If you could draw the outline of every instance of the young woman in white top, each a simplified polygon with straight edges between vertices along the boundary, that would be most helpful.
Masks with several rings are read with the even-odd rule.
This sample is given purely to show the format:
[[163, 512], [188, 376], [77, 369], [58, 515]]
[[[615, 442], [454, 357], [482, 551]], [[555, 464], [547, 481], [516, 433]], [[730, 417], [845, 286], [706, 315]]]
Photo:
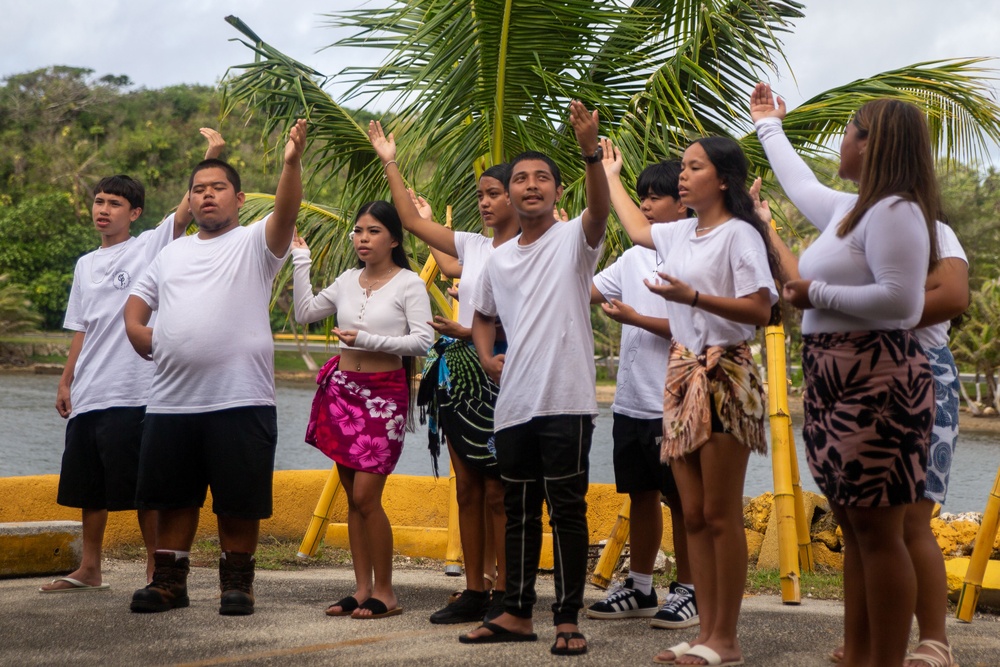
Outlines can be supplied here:
[[335, 460], [348, 500], [348, 528], [357, 587], [355, 592], [330, 606], [325, 613], [331, 616], [351, 616], [355, 618], [378, 618], [402, 613], [392, 586], [392, 530], [381, 503], [384, 486], [400, 455], [412, 401], [410, 389], [413, 357], [423, 354], [433, 340], [430, 304], [423, 281], [411, 270], [402, 247], [402, 227], [395, 210], [388, 202], [376, 201], [362, 206], [356, 220], [352, 238], [360, 267], [343, 272], [329, 287], [314, 296], [310, 279], [310, 257], [306, 242], [297, 235], [293, 241], [295, 319], [301, 323], [315, 322], [336, 313], [338, 326], [332, 330], [341, 342], [341, 352], [321, 369], [306, 440]]
[[667, 225], [651, 225], [645, 218], [623, 217], [622, 221], [634, 243], [656, 249], [664, 264], [658, 282], [646, 285], [665, 298], [673, 337], [666, 381], [662, 459], [669, 460], [681, 496], [691, 564], [701, 623], [699, 637], [661, 652], [653, 660], [658, 663], [694, 665], [743, 664], [736, 629], [746, 576], [747, 558], [742, 516], [742, 491], [750, 451], [764, 453], [764, 396], [758, 372], [746, 341], [773, 318], [772, 309], [778, 298], [773, 277], [779, 273], [778, 259], [770, 244], [767, 222], [760, 219], [747, 189], [748, 165], [739, 145], [732, 139], [714, 137], [697, 140], [684, 153], [679, 184], [680, 201], [699, 216]]
[[[939, 202], [926, 121], [917, 107], [896, 100], [876, 100], [861, 107], [846, 129], [841, 148], [840, 176], [858, 183], [859, 194], [841, 193], [822, 186], [791, 148], [780, 127], [786, 108], [779, 97], [776, 104], [769, 86], [759, 83], [751, 97], [751, 111], [760, 138], [774, 171], [790, 199], [822, 233], [802, 255], [799, 268], [802, 278], [785, 284], [785, 298], [803, 310], [803, 370], [806, 382], [804, 435], [810, 467], [843, 531], [845, 543], [845, 664], [897, 666], [903, 664], [916, 598], [916, 576], [905, 542], [906, 513], [924, 496], [928, 449], [934, 417], [934, 390], [930, 364], [911, 329], [920, 322], [924, 301], [924, 285], [938, 255], [935, 220]], [[949, 650], [941, 664], [952, 664]]]
[[[485, 562], [485, 553], [495, 551], [497, 564], [495, 581], [502, 590], [506, 577], [504, 542], [505, 513], [503, 488], [493, 446], [493, 412], [499, 388], [483, 370], [471, 340], [471, 328], [474, 312], [468, 303], [486, 262], [494, 250], [520, 233], [518, 216], [511, 206], [507, 190], [509, 171], [506, 165], [494, 165], [481, 174], [476, 191], [483, 225], [494, 232], [492, 238], [478, 233], [456, 232], [421, 216], [410, 197], [398, 168], [394, 134], [385, 135], [380, 123], [371, 121], [368, 135], [384, 166], [391, 193], [405, 229], [425, 242], [430, 248], [460, 260], [462, 279], [458, 288], [460, 308], [457, 322], [436, 315], [431, 325], [442, 335], [429, 354], [419, 401], [429, 405], [432, 447], [437, 441], [437, 430], [445, 435], [456, 480], [460, 528], [467, 588], [453, 601], [430, 616], [431, 623], [458, 623], [482, 620], [485, 611], [493, 617], [501, 613], [504, 590], [487, 591], [484, 573], [492, 574], [493, 564]], [[483, 549], [491, 536], [493, 548]]]

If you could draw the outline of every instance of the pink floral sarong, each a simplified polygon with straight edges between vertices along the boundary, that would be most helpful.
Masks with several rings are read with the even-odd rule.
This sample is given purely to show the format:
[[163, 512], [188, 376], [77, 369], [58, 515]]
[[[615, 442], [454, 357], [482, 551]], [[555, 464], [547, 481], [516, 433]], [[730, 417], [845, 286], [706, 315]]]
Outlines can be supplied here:
[[339, 370], [340, 356], [335, 356], [324, 365], [317, 375], [318, 389], [313, 402], [305, 439], [337, 463], [352, 469], [370, 473], [388, 475], [394, 470], [401, 453], [406, 428], [409, 403], [409, 392], [404, 368], [388, 372], [366, 373]]

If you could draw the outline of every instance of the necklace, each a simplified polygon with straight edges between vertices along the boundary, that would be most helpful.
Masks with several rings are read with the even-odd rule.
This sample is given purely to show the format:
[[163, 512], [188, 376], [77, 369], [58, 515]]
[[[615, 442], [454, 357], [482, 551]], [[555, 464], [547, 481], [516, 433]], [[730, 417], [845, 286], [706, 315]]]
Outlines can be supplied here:
[[365, 300], [362, 305], [358, 317], [359, 321], [363, 320], [369, 300], [373, 295], [376, 287], [391, 275], [396, 267], [392, 265], [383, 276], [374, 281], [368, 281], [367, 285], [362, 290], [365, 296]]
[[102, 276], [96, 280], [94, 278], [94, 269], [97, 258], [97, 250], [92, 257], [90, 271], [90, 279], [93, 284], [99, 284], [104, 281], [116, 266], [116, 264], [123, 254], [128, 243], [131, 239], [131, 237], [120, 244], [122, 246], [117, 252], [109, 261], [109, 263]]
[[718, 223], [714, 225], [705, 226], [701, 227], [696, 227], [696, 234], [701, 232], [711, 230], [726, 223]]

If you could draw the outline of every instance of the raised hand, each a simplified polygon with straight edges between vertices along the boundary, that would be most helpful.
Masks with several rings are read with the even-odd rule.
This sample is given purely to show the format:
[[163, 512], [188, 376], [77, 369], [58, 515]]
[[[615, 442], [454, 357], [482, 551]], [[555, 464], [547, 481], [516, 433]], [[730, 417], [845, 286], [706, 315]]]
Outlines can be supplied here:
[[616, 148], [611, 140], [607, 138], [600, 138], [600, 144], [603, 153], [602, 160], [602, 166], [604, 167], [606, 175], [609, 180], [613, 178], [620, 178], [621, 171], [623, 162], [621, 152]]
[[599, 145], [599, 124], [598, 113], [595, 109], [593, 112], [588, 111], [583, 103], [574, 99], [570, 104], [570, 122], [573, 127], [576, 138], [583, 155], [594, 155]]
[[285, 164], [299, 164], [305, 148], [307, 135], [306, 122], [304, 119], [298, 119], [292, 127], [289, 133], [289, 139], [285, 147], [284, 158]]
[[416, 209], [419, 216], [425, 220], [429, 221], [433, 221], [433, 211], [431, 206], [422, 196], [418, 196], [411, 187], [407, 191], [413, 204]]
[[396, 145], [393, 133], [385, 134], [380, 122], [372, 120], [369, 124], [368, 135], [373, 148], [384, 166], [391, 162], [396, 160]]
[[291, 247], [294, 249], [299, 249], [310, 250], [305, 240], [298, 233], [296, 228], [293, 232], [293, 237]]
[[557, 221], [562, 222], [569, 222], [570, 218], [566, 210], [557, 206], [555, 206], [553, 210], [553, 215]]
[[221, 155], [226, 143], [222, 136], [219, 132], [212, 128], [203, 127], [199, 129], [200, 134], [205, 138], [208, 143], [204, 158], [207, 159], [217, 159]]
[[755, 211], [760, 219], [765, 223], [770, 224], [772, 217], [769, 207], [768, 201], [760, 199], [760, 193], [762, 182], [761, 178], [757, 177], [750, 188], [749, 193], [754, 203]]
[[[750, 107], [751, 117], [754, 122], [764, 118], [774, 117], [783, 120], [786, 115], [786, 106], [784, 100], [780, 97], [775, 97], [772, 93], [770, 85], [766, 83], [760, 82], [755, 87], [750, 97]], [[777, 103], [775, 107], [775, 99]]]

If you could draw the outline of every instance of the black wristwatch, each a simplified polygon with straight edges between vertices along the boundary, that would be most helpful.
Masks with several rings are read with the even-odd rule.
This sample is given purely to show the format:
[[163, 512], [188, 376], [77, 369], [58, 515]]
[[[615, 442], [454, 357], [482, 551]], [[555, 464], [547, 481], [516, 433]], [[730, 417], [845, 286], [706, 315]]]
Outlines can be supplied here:
[[594, 164], [600, 162], [603, 158], [603, 150], [599, 144], [594, 153], [590, 155], [584, 155], [582, 156], [586, 163], [590, 164]]

